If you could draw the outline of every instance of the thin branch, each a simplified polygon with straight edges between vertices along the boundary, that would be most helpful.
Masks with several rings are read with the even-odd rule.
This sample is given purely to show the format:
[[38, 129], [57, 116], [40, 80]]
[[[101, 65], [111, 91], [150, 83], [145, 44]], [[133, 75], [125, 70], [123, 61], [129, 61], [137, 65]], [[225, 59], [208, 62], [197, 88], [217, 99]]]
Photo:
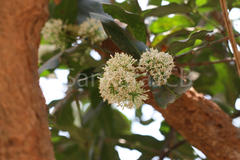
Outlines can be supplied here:
[[201, 16], [202, 19], [216, 27], [219, 31], [223, 30], [216, 24], [210, 20], [207, 16], [203, 15], [198, 11], [197, 10], [197, 14], [200, 16]]
[[236, 118], [240, 116], [240, 111], [237, 112], [231, 115], [231, 117], [232, 119]]
[[240, 76], [240, 53], [237, 48], [237, 45], [235, 40], [232, 26], [231, 21], [230, 21], [228, 16], [229, 16], [227, 9], [227, 5], [226, 0], [219, 0], [220, 2], [220, 3], [222, 10], [225, 26], [230, 40], [231, 44], [233, 50], [236, 63], [239, 76]]
[[213, 61], [208, 61], [196, 63], [190, 63], [180, 64], [176, 64], [176, 66], [182, 67], [189, 66], [193, 66], [191, 67], [198, 66], [203, 66], [215, 64], [220, 63], [227, 63], [235, 61], [235, 59], [233, 58], [227, 58], [225, 59]]
[[79, 102], [78, 96], [77, 98], [75, 98], [76, 103], [78, 112], [79, 114], [79, 118], [81, 126], [83, 126], [83, 117], [80, 103]]
[[66, 104], [68, 100], [72, 97], [73, 93], [75, 93], [75, 91], [77, 91], [72, 88], [70, 88], [67, 92], [65, 97], [56, 104], [52, 113], [53, 115], [59, 110], [63, 107], [61, 106], [65, 106], [63, 105]]
[[58, 64], [58, 62], [57, 62], [64, 53], [71, 53], [77, 50], [78, 46], [74, 46], [72, 47], [67, 49], [63, 51], [61, 51], [57, 54], [52, 57], [48, 60], [38, 69], [38, 73], [40, 74], [45, 70], [55, 68]]
[[198, 47], [195, 48], [189, 51], [182, 54], [178, 55], [173, 58], [177, 59], [175, 58], [180, 58], [187, 55], [196, 53], [198, 51], [208, 47], [212, 45], [220, 42], [225, 41], [229, 39], [228, 37], [223, 37], [223, 38], [213, 41], [202, 46]]
[[64, 106], [64, 103], [65, 105], [67, 101], [71, 98], [74, 93], [78, 92], [78, 90], [75, 86], [77, 83], [77, 81], [81, 72], [79, 72], [74, 78], [73, 82], [71, 87], [69, 87], [66, 93], [66, 96], [56, 104], [52, 113], [53, 115]]
[[160, 160], [162, 160], [167, 156], [174, 150], [176, 149], [187, 142], [186, 140], [181, 140], [183, 141], [180, 141], [171, 147], [165, 149], [164, 151], [160, 156]]
[[159, 155], [160, 150], [153, 148], [149, 147], [146, 145], [140, 145], [137, 143], [129, 141], [123, 138], [125, 141], [124, 143], [120, 143], [119, 140], [120, 139], [122, 138], [114, 138], [106, 137], [105, 140], [106, 143], [110, 143], [120, 145], [118, 146], [123, 146], [123, 147], [127, 145], [131, 147], [129, 148], [133, 148], [136, 149], [141, 148], [143, 150], [147, 151], [151, 153], [154, 153], [155, 155]]

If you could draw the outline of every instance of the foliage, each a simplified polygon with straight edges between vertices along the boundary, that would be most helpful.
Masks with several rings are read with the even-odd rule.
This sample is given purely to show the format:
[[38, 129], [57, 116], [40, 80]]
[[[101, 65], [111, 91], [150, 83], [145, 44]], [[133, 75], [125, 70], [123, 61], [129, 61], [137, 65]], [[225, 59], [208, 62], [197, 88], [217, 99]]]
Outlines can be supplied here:
[[[139, 59], [144, 51], [152, 46], [160, 51], [165, 51], [174, 56], [176, 66], [171, 77], [168, 82], [169, 85], [165, 85], [161, 87], [151, 87], [158, 105], [162, 107], [166, 107], [168, 103], [172, 102], [193, 85], [198, 91], [211, 96], [211, 99], [220, 105], [225, 112], [232, 116], [237, 112], [234, 106], [236, 100], [239, 96], [240, 90], [240, 80], [236, 73], [235, 62], [217, 63], [217, 61], [233, 57], [228, 43], [224, 38], [226, 35], [223, 24], [217, 18], [220, 14], [220, 7], [217, 0], [189, 0], [185, 1], [181, 0], [167, 0], [168, 4], [163, 6], [161, 0], [149, 0], [149, 5], [155, 5], [155, 8], [142, 11], [137, 0], [126, 0], [121, 3], [113, 2], [108, 4], [90, 0], [61, 0], [61, 4], [56, 5], [53, 0], [49, 2], [50, 18], [60, 19], [66, 24], [79, 25], [88, 18], [95, 18], [100, 20], [108, 37], [102, 44], [77, 43], [78, 37], [64, 43], [71, 48], [61, 52], [57, 49], [48, 52], [41, 56], [40, 70], [41, 76], [47, 76], [52, 73], [55, 69], [60, 68], [69, 69], [70, 73], [68, 77], [69, 82], [69, 86], [66, 97], [60, 100], [54, 101], [48, 105], [49, 109], [54, 107], [54, 112], [49, 114], [49, 118], [53, 143], [57, 160], [80, 160], [97, 159], [108, 160], [119, 159], [119, 156], [115, 149], [116, 145], [132, 149], [136, 149], [142, 153], [139, 159], [146, 160], [162, 154], [173, 159], [193, 159], [198, 157], [194, 152], [189, 143], [185, 142], [178, 147], [173, 149], [168, 153], [164, 153], [165, 149], [173, 146], [183, 141], [183, 138], [164, 121], [161, 124], [159, 129], [161, 134], [166, 138], [160, 141], [150, 136], [139, 135], [131, 133], [131, 121], [114, 107], [104, 102], [99, 93], [98, 85], [100, 80], [94, 75], [103, 72], [102, 68], [110, 57], [115, 52], [123, 51], [127, 54], [132, 55], [135, 59]], [[136, 117], [144, 126], [152, 123], [155, 119], [142, 120], [142, 113], [141, 109], [136, 109]], [[91, 50], [95, 50], [100, 54], [102, 59], [99, 61], [94, 60], [90, 55]], [[85, 84], [80, 75], [88, 75], [92, 82], [87, 85], [81, 85], [81, 82]], [[228, 8], [239, 7], [238, 0], [230, 0]], [[69, 133], [69, 137], [59, 136], [60, 131], [65, 131]], [[42, 44], [47, 45], [51, 45], [45, 40], [41, 40]], [[216, 64], [201, 65], [204, 62], [212, 62]]]

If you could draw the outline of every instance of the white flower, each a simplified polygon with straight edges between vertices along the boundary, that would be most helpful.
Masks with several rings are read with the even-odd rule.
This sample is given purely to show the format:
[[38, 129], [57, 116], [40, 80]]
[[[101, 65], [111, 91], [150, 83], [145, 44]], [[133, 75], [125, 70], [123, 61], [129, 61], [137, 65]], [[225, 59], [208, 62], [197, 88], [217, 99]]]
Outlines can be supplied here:
[[174, 66], [173, 57], [167, 53], [161, 52], [160, 52], [156, 49], [150, 48], [152, 49], [148, 50], [141, 55], [141, 58], [139, 64], [139, 68], [142, 72], [144, 70], [148, 72], [153, 78], [155, 82], [155, 84], [159, 86], [163, 85], [167, 83], [167, 79], [169, 78], [172, 72], [172, 70]]
[[100, 21], [96, 19], [92, 18], [88, 18], [81, 24], [80, 25], [78, 33], [79, 36], [84, 39], [88, 39], [91, 43], [92, 44], [100, 42], [106, 39], [107, 37], [107, 36]]
[[63, 27], [63, 23], [61, 19], [51, 19], [47, 21], [41, 32], [45, 40], [46, 40], [50, 43], [54, 44], [58, 47], [61, 48], [65, 48], [64, 35]]
[[105, 101], [106, 99], [111, 104], [116, 103], [122, 107], [132, 108], [133, 106], [139, 107], [144, 103], [143, 101], [147, 100], [146, 90], [143, 89], [144, 84], [143, 81], [140, 81], [136, 80], [136, 69], [133, 65], [137, 62], [132, 57], [127, 55], [123, 53], [122, 54], [116, 53], [115, 56], [110, 59], [107, 63], [105, 68], [104, 69], [104, 73], [102, 78], [100, 78], [100, 85], [99, 87], [101, 95]]

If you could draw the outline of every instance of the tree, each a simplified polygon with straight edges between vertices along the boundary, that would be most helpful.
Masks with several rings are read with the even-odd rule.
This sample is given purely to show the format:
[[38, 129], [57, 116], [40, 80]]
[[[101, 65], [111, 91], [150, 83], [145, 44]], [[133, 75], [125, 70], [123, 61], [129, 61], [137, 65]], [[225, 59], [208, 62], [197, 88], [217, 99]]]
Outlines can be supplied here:
[[0, 69], [0, 121], [0, 159], [4, 160], [11, 159], [16, 159], [20, 160], [33, 159], [39, 160], [46, 159], [54, 159], [52, 147], [50, 140], [50, 134], [48, 130], [48, 126], [46, 110], [43, 97], [38, 82], [39, 77], [37, 70], [38, 67], [37, 52], [40, 40], [40, 31], [48, 16], [46, 5], [47, 5], [47, 1], [37, 0], [39, 1], [30, 1], [24, 0], [22, 1], [1, 1], [1, 7], [0, 11], [2, 18], [0, 21], [1, 48]]
[[[70, 159], [74, 160], [79, 159], [120, 159], [114, 148], [116, 145], [139, 150], [142, 154], [139, 159], [150, 159], [156, 156], [160, 158], [169, 157], [173, 159], [193, 159], [197, 158], [191, 146], [192, 145], [204, 152], [209, 159], [222, 160], [226, 159], [233, 160], [240, 158], [240, 144], [238, 128], [234, 127], [231, 120], [240, 114], [233, 106], [239, 95], [240, 89], [238, 85], [240, 80], [237, 73], [238, 63], [238, 52], [236, 48], [238, 32], [232, 31], [228, 19], [225, 1], [177, 0], [173, 2], [169, 0], [167, 5], [162, 6], [162, 1], [149, 0], [149, 4], [157, 6], [155, 8], [142, 11], [136, 0], [127, 0], [121, 3], [113, 1], [109, 4], [86, 0], [62, 0], [49, 2], [50, 18], [42, 32], [44, 37], [40, 44], [44, 46], [55, 45], [54, 49], [42, 54], [39, 71], [40, 76], [48, 76], [57, 68], [69, 69], [70, 73], [68, 77], [69, 83], [68, 91], [63, 99], [52, 101], [48, 106], [49, 110], [53, 108], [53, 112], [49, 113], [49, 122], [56, 159], [61, 160]], [[0, 77], [0, 141], [1, 145], [0, 154], [1, 159], [53, 159], [53, 153], [51, 149], [43, 98], [38, 85], [37, 64], [37, 50], [40, 38], [40, 30], [47, 17], [46, 9], [47, 2], [39, 0], [37, 2], [29, 1], [22, 1], [18, 3], [8, 2], [3, 2], [3, 8], [0, 12], [5, 18], [1, 20], [0, 44], [2, 49], [0, 63], [0, 75], [8, 75]], [[165, 120], [161, 123], [160, 132], [165, 136], [165, 140], [160, 141], [150, 136], [145, 136], [131, 133], [130, 128], [131, 121], [102, 98], [99, 92], [99, 76], [103, 72], [102, 68], [115, 52], [123, 52], [138, 60], [147, 48], [154, 48], [173, 55], [175, 66], [168, 81], [168, 85], [156, 86], [148, 85], [155, 80], [153, 75], [150, 79], [144, 79], [148, 97], [144, 102], [152, 106], [164, 116]], [[136, 116], [141, 123], [146, 125], [154, 120], [143, 121], [141, 108], [136, 108]], [[101, 37], [101, 27], [93, 31], [88, 18], [95, 19], [95, 26], [102, 26], [106, 35]], [[100, 61], [95, 60], [89, 55], [92, 50], [96, 50], [101, 57]], [[239, 2], [232, 0], [228, 2], [228, 10], [239, 6]], [[59, 131], [67, 131], [71, 137], [59, 136]], [[229, 47], [228, 39], [232, 43], [235, 59]], [[205, 99], [204, 94], [211, 95], [211, 100]], [[222, 12], [225, 16], [222, 22]], [[145, 25], [144, 21], [151, 21]], [[14, 8], [8, 11], [8, 7]], [[151, 16], [155, 17], [152, 21]]]

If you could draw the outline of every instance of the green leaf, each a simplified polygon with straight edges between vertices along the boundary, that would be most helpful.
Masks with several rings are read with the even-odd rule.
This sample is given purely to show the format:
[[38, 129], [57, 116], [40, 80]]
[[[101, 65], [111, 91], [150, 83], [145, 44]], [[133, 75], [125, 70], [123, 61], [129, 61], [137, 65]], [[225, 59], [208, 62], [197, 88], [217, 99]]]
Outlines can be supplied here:
[[184, 0], [165, 0], [171, 3], [175, 3], [180, 4], [184, 3]]
[[[55, 127], [59, 128], [58, 129], [70, 131], [75, 128], [76, 128], [74, 124], [74, 118], [73, 114], [72, 103], [77, 95], [80, 93], [76, 91], [66, 97], [57, 103], [61, 103], [59, 109], [58, 108], [54, 114], [55, 120]], [[54, 105], [54, 102], [53, 103]]]
[[171, 42], [182, 39], [186, 39], [191, 32], [187, 30], [183, 29], [181, 29], [183, 30], [173, 31], [166, 35], [160, 34], [155, 37], [152, 43], [152, 45], [157, 47], [160, 51], [162, 46], [162, 45], [166, 45], [168, 46]]
[[113, 109], [112, 118], [112, 123], [115, 134], [125, 134], [130, 133], [131, 125], [131, 121], [128, 120], [126, 116], [117, 110], [115, 109]]
[[115, 146], [111, 144], [105, 143], [104, 143], [103, 147], [102, 147], [100, 159], [103, 160], [120, 160], [119, 155], [118, 157], [118, 153], [114, 148]]
[[159, 17], [171, 14], [182, 13], [188, 13], [192, 11], [192, 8], [191, 8], [187, 5], [172, 3], [170, 4], [165, 6], [161, 6], [153, 9], [146, 10], [143, 12], [143, 16], [146, 17], [153, 16], [157, 16]]
[[107, 22], [103, 22], [103, 24], [104, 28], [107, 33], [107, 34], [111, 36], [111, 38], [116, 45], [121, 49], [127, 53], [132, 55], [135, 58], [139, 59], [141, 54], [139, 50], [138, 50], [133, 42], [129, 36], [130, 35], [126, 33], [124, 29], [120, 28], [115, 22], [111, 21]]
[[78, 0], [61, 0], [60, 4], [56, 5], [54, 1], [50, 1], [49, 4], [50, 18], [61, 19], [65, 22], [70, 23], [75, 23], [77, 18], [78, 8]]
[[115, 18], [120, 20], [120, 21], [125, 23], [128, 24], [128, 28], [135, 37], [137, 39], [144, 42], [146, 41], [146, 30], [145, 25], [143, 21], [143, 20], [140, 15], [128, 12], [127, 12], [118, 6], [109, 4], [103, 4], [104, 11], [109, 14]]
[[195, 155], [194, 152], [193, 148], [187, 143], [181, 145], [176, 149], [174, 149], [171, 153], [172, 158], [175, 159], [190, 160], [192, 160], [198, 157], [198, 156]]
[[161, 17], [159, 18], [150, 25], [150, 31], [154, 33], [160, 33], [168, 31], [173, 29], [176, 30], [174, 31], [179, 30], [185, 27], [190, 27], [194, 26], [194, 22], [188, 17], [183, 15], [175, 15], [172, 17], [167, 17], [169, 16]]
[[204, 5], [209, 1], [207, 0], [196, 0], [196, 4], [199, 8], [200, 7]]
[[153, 158], [153, 155], [147, 154], [143, 152], [141, 156], [140, 156], [138, 160], [148, 160], [149, 158], [149, 160]]
[[73, 118], [73, 113], [71, 105], [71, 99], [67, 100], [63, 106], [55, 113], [56, 118], [56, 122], [57, 126], [61, 127], [62, 128], [66, 128], [66, 129], [71, 127], [73, 126], [74, 116]]
[[93, 131], [97, 133], [101, 130], [104, 130], [105, 134], [109, 136], [122, 134], [126, 134], [130, 133], [131, 123], [126, 117], [126, 116], [122, 114], [122, 113], [115, 109], [114, 109], [109, 105], [107, 103], [101, 102], [96, 108], [90, 107], [90, 108], [84, 116], [83, 118], [84, 124], [86, 124], [88, 126], [90, 125]]
[[185, 82], [182, 80], [176, 77], [171, 76], [173, 77], [168, 80], [168, 84], [160, 87], [156, 86], [151, 86], [152, 92], [157, 103], [160, 107], [165, 108], [170, 103], [172, 103], [179, 97], [189, 89], [190, 89], [191, 85], [192, 85], [190, 81]]
[[190, 36], [188, 39], [179, 41], [174, 41], [176, 42], [171, 43], [168, 49], [169, 53], [174, 55], [175, 54], [180, 51], [186, 48], [194, 45], [196, 40], [198, 39], [203, 40], [205, 40], [208, 33], [210, 33], [209, 31], [201, 30], [203, 31], [199, 31], [192, 34]]
[[148, 5], [158, 5], [156, 6], [161, 5], [162, 1], [163, 0], [149, 0]]
[[139, 5], [137, 0], [125, 0], [124, 2], [120, 3], [114, 2], [115, 5], [119, 6], [125, 10], [126, 10], [133, 13], [141, 13], [141, 9]]
[[59, 143], [54, 144], [55, 156], [57, 160], [67, 160], [65, 159], [72, 160], [83, 160], [87, 159], [86, 151], [85, 150], [81, 150], [78, 146], [74, 141], [66, 140], [64, 140]]
[[158, 140], [150, 136], [139, 135], [137, 134], [133, 134], [131, 135], [123, 135], [118, 138], [126, 139], [126, 143], [119, 143], [118, 145], [120, 146], [138, 150], [145, 153], [149, 153], [148, 154], [153, 156], [155, 153], [155, 155], [158, 154], [154, 152], [159, 152], [159, 151], [163, 146], [164, 143], [162, 141], [158, 141]]
[[166, 138], [171, 129], [169, 125], [168, 125], [166, 121], [162, 121], [159, 131], [162, 133], [160, 134], [163, 134]]
[[95, 13], [104, 14], [104, 12], [102, 6], [99, 2], [100, 1], [90, 0], [78, 0], [78, 20], [77, 18], [78, 22], [78, 23], [82, 23], [85, 19], [91, 16], [91, 13]]
[[59, 64], [59, 60], [63, 53], [64, 52], [61, 52], [57, 54], [52, 57], [47, 61], [38, 69], [38, 73], [40, 74], [44, 71], [49, 69], [53, 69], [57, 67]]
[[142, 54], [143, 50], [147, 50], [147, 46], [143, 43], [134, 39], [126, 30], [122, 28], [114, 22], [112, 18], [105, 16], [107, 15], [96, 14], [92, 14], [93, 17], [101, 20], [105, 31], [114, 43], [116, 45], [123, 51], [133, 56], [134, 58], [139, 59], [141, 54]]
[[216, 69], [217, 75], [218, 78], [216, 80], [214, 85], [210, 86], [210, 88], [214, 96], [215, 95], [221, 97], [220, 95], [223, 94], [222, 96], [225, 97], [220, 99], [224, 100], [223, 101], [223, 103], [225, 98], [225, 103], [226, 104], [230, 104], [228, 105], [232, 107], [235, 105], [235, 101], [238, 97], [240, 92], [240, 87], [236, 84], [240, 84], [240, 80], [236, 75], [236, 71], [235, 73], [233, 67], [229, 67], [227, 64], [221, 63], [223, 64], [214, 64], [214, 68]]

